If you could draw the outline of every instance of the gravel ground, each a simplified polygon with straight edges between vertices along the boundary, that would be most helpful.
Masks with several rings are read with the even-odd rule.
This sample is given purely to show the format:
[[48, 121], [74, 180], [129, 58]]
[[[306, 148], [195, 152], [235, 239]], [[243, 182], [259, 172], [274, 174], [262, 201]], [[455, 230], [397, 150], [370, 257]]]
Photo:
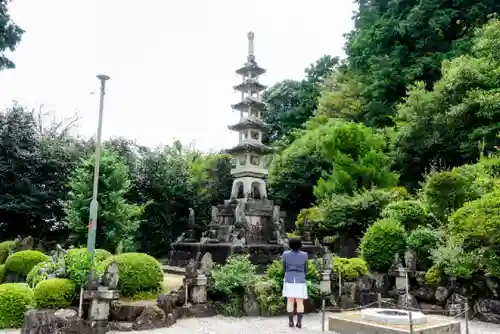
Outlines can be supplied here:
[[[296, 333], [301, 332], [307, 334], [318, 334], [323, 333], [321, 330], [321, 314], [313, 314], [304, 316], [303, 329], [291, 328], [287, 327], [288, 322], [286, 317], [258, 318], [234, 318], [218, 317], [179, 320], [176, 325], [169, 328], [160, 329], [148, 331], [138, 331], [129, 333], [158, 334], [279, 334]], [[472, 321], [469, 326], [470, 334], [496, 334], [500, 333], [500, 325]], [[465, 328], [462, 324], [462, 333], [465, 334]], [[328, 332], [327, 325], [325, 323], [325, 332]]]
[[[296, 333], [301, 332], [307, 334], [318, 334], [323, 333], [321, 330], [321, 314], [314, 314], [304, 316], [303, 329], [291, 328], [287, 327], [287, 317], [258, 318], [233, 318], [221, 317], [181, 319], [173, 327], [146, 331], [136, 331], [127, 333], [148, 334], [279, 334]], [[500, 333], [500, 325], [472, 321], [470, 324], [470, 334], [496, 334]], [[4, 331], [0, 330], [0, 334], [19, 334], [20, 330], [14, 330]], [[465, 334], [465, 327], [462, 323], [462, 333]], [[324, 331], [328, 332], [326, 323]]]

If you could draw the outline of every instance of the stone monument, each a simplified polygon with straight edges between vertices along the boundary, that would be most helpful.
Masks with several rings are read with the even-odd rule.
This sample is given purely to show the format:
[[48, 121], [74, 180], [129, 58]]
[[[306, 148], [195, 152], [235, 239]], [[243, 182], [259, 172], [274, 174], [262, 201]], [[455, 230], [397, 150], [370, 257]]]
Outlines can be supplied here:
[[[229, 126], [229, 129], [238, 132], [239, 138], [238, 144], [226, 151], [233, 156], [231, 174], [234, 178], [230, 198], [221, 205], [212, 208], [211, 221], [208, 225], [208, 230], [203, 237], [203, 242], [192, 242], [189, 237], [182, 236], [172, 245], [173, 251], [170, 257], [170, 265], [177, 266], [186, 266], [189, 260], [194, 258], [196, 253], [211, 253], [213, 261], [217, 263], [224, 263], [230, 254], [241, 253], [249, 254], [252, 261], [261, 270], [281, 255], [286, 248], [287, 242], [284, 226], [285, 213], [268, 198], [265, 178], [268, 174], [266, 155], [272, 152], [271, 148], [262, 143], [263, 131], [266, 127], [262, 117], [266, 110], [266, 105], [261, 99], [262, 91], [267, 87], [259, 82], [259, 76], [267, 72], [256, 63], [254, 52], [254, 32], [248, 32], [248, 53], [246, 63], [235, 72], [242, 77], [242, 82], [232, 88], [241, 93], [241, 101], [231, 106], [233, 110], [239, 112], [240, 119], [238, 123]], [[310, 254], [311, 259], [315, 253], [322, 253], [321, 245], [314, 245], [311, 241], [310, 234], [306, 233], [304, 250]]]

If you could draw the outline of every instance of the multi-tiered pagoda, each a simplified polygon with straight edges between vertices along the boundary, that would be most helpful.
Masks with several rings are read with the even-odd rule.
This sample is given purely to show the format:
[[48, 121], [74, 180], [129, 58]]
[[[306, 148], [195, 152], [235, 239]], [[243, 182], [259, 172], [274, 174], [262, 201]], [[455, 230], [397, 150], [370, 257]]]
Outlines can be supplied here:
[[248, 53], [247, 60], [243, 67], [239, 68], [236, 73], [242, 76], [242, 83], [233, 87], [235, 90], [241, 92], [241, 100], [239, 103], [232, 105], [233, 110], [239, 111], [240, 115], [239, 123], [229, 126], [230, 130], [239, 131], [239, 141], [238, 145], [226, 151], [234, 156], [233, 168], [230, 173], [235, 177], [233, 183], [231, 197], [236, 199], [243, 198], [263, 199], [267, 198], [265, 179], [268, 173], [266, 162], [263, 157], [272, 151], [270, 148], [262, 143], [263, 131], [266, 124], [262, 121], [262, 116], [266, 109], [266, 105], [261, 100], [261, 93], [266, 87], [259, 82], [259, 76], [267, 71], [259, 66], [255, 60], [254, 49], [254, 32], [248, 32]]

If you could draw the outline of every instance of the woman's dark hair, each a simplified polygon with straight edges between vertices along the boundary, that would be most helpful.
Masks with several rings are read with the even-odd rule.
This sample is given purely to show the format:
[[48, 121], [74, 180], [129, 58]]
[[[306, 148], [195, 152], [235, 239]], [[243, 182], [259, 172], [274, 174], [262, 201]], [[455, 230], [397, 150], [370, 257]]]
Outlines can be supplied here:
[[292, 251], [298, 251], [301, 249], [302, 245], [301, 239], [296, 237], [294, 237], [289, 239], [289, 246]]

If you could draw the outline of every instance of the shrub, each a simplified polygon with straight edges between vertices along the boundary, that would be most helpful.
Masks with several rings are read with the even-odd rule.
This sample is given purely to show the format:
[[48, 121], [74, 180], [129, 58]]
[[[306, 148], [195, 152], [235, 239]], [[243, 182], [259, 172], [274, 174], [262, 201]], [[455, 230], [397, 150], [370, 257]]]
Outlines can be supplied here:
[[252, 286], [256, 278], [256, 267], [251, 262], [249, 256], [245, 255], [235, 255], [229, 257], [225, 265], [215, 265], [212, 270], [212, 282], [211, 289], [221, 292], [228, 297], [237, 296], [242, 296], [244, 292], [245, 287]]
[[122, 296], [127, 297], [133, 296], [139, 292], [150, 291], [159, 291], [162, 289], [163, 277], [164, 279], [163, 271], [159, 262], [151, 256], [143, 253], [124, 253], [108, 258], [100, 263], [98, 270], [99, 272], [103, 272], [112, 261], [116, 261], [119, 268], [119, 279], [118, 288]]
[[13, 250], [16, 245], [16, 242], [14, 241], [5, 241], [0, 243], [0, 264], [4, 264], [9, 254], [9, 252]]
[[318, 226], [319, 238], [327, 236], [346, 232], [353, 236], [357, 237], [357, 233], [366, 229], [379, 219], [382, 211], [390, 202], [407, 198], [408, 194], [404, 188], [395, 188], [391, 189], [373, 189], [356, 194], [354, 196], [342, 195], [334, 195], [328, 200], [322, 201], [320, 204], [323, 214], [323, 220]]
[[39, 251], [31, 250], [23, 250], [25, 251], [20, 251], [13, 254], [8, 257], [5, 266], [7, 272], [13, 272], [25, 277], [31, 270], [36, 264], [47, 261], [51, 258], [43, 253]]
[[445, 217], [458, 209], [467, 202], [478, 198], [484, 194], [494, 190], [497, 186], [495, 180], [485, 172], [486, 167], [483, 168], [478, 165], [465, 165], [446, 171], [434, 172], [428, 175], [422, 189], [420, 196], [438, 218], [443, 221], [447, 218]]
[[260, 310], [270, 316], [282, 314], [285, 310], [285, 304], [281, 293], [282, 285], [278, 283], [275, 280], [264, 277], [256, 281], [254, 289], [257, 297], [257, 301], [259, 305]]
[[[56, 264], [51, 261], [46, 261], [37, 264], [31, 269], [26, 278], [26, 282], [30, 287], [35, 286], [41, 281], [46, 279], [49, 275], [49, 274], [53, 273], [59, 268], [58, 264]], [[40, 273], [41, 270], [44, 270], [44, 273]]]
[[2, 283], [5, 275], [5, 267], [2, 263], [0, 266], [0, 284]]
[[420, 226], [431, 224], [435, 221], [424, 204], [417, 200], [403, 200], [401, 201], [396, 201], [389, 204], [383, 209], [381, 214], [382, 218], [386, 218], [391, 219], [398, 221], [404, 225], [407, 229], [412, 230]]
[[29, 308], [33, 306], [33, 290], [23, 284], [11, 283], [0, 284], [0, 329], [11, 328], [18, 328], [22, 326], [24, 318], [24, 314]]
[[448, 225], [446, 230], [448, 238], [445, 244], [432, 252], [434, 263], [438, 263], [447, 276], [453, 277], [468, 278], [476, 274], [490, 274], [494, 276], [500, 276], [500, 258], [497, 251], [500, 247], [500, 191], [487, 194], [476, 200], [468, 202], [450, 216]]
[[[77, 248], [68, 250], [65, 256], [66, 271], [69, 279], [70, 279], [79, 287], [85, 284], [88, 275], [90, 270], [91, 264], [91, 256], [86, 248]], [[100, 249], [95, 249], [94, 261], [97, 268], [101, 262], [111, 257], [113, 255], [106, 250]]]
[[426, 273], [425, 276], [425, 282], [429, 285], [433, 287], [437, 287], [438, 286], [443, 282], [444, 278], [444, 274], [442, 270], [438, 265], [434, 264], [429, 269]]
[[397, 221], [389, 219], [383, 219], [376, 222], [366, 230], [361, 241], [359, 250], [362, 258], [366, 260], [369, 266], [373, 271], [380, 272], [387, 272], [393, 263], [395, 254], [399, 254], [402, 258], [404, 254], [406, 246], [406, 234], [403, 225]]
[[334, 270], [337, 275], [340, 274], [342, 279], [347, 281], [351, 280], [355, 280], [357, 277], [365, 275], [368, 273], [368, 266], [365, 260], [361, 258], [348, 258], [334, 257]]
[[429, 227], [425, 227], [421, 226], [412, 231], [409, 235], [407, 241], [407, 248], [415, 252], [417, 260], [417, 264], [418, 270], [426, 270], [432, 265], [431, 250], [436, 249], [440, 240], [440, 233], [436, 230]]
[[54, 278], [39, 282], [34, 290], [34, 300], [37, 308], [44, 309], [53, 309], [64, 308], [70, 306], [73, 300], [76, 286], [71, 280], [62, 278]]

